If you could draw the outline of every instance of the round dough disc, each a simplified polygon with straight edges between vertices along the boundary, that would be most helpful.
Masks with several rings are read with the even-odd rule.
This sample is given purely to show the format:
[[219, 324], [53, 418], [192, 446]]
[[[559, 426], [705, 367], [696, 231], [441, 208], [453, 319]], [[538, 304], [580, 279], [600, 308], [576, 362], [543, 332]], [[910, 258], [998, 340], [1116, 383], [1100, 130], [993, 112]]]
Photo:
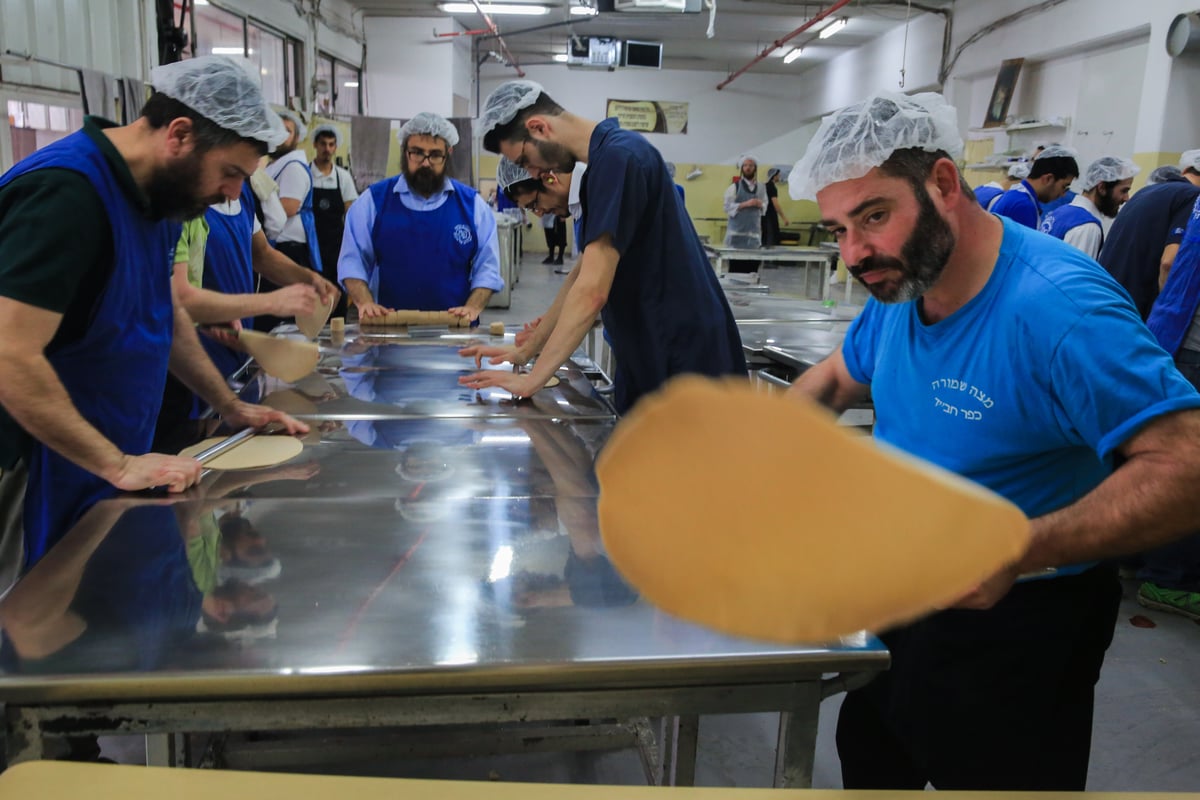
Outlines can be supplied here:
[[558, 376], [551, 376], [545, 384], [544, 388], [552, 388], [559, 385], [561, 381]]
[[[302, 452], [304, 446], [299, 439], [289, 436], [254, 436], [243, 443], [207, 462], [205, 468], [225, 470], [253, 469], [274, 466], [289, 460]], [[193, 456], [225, 440], [226, 437], [213, 437], [184, 449], [178, 455], [185, 456]]]
[[827, 411], [809, 402], [754, 391], [746, 381], [715, 381], [688, 375], [674, 380], [661, 392], [645, 398], [618, 424], [596, 464], [600, 487], [599, 518], [606, 553], [625, 578], [649, 601], [676, 616], [731, 634], [787, 643], [825, 642], [863, 630], [879, 631], [953, 603], [1025, 552], [1031, 532], [1028, 520], [1016, 505], [950, 472], [841, 430]]

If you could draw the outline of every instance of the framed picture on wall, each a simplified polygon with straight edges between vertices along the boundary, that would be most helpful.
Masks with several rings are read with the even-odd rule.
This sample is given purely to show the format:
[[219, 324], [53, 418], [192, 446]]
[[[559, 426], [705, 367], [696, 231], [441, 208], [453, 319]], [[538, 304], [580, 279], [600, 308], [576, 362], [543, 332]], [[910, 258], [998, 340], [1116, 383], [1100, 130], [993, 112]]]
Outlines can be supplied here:
[[988, 104], [983, 127], [1000, 127], [1006, 125], [1007, 116], [1012, 97], [1023, 63], [1024, 59], [1018, 58], [1003, 61], [998, 72], [992, 94]]

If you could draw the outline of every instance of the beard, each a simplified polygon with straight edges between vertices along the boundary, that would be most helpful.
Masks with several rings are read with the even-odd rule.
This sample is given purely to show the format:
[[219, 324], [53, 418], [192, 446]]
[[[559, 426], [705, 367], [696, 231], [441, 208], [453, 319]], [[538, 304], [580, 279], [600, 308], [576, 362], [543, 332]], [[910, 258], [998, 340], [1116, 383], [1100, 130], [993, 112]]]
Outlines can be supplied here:
[[542, 162], [546, 164], [548, 169], [556, 172], [571, 173], [576, 165], [576, 159], [565, 146], [556, 143], [534, 140], [535, 147]]
[[402, 172], [409, 187], [412, 191], [425, 198], [429, 198], [436, 192], [442, 189], [445, 183], [445, 173], [436, 173], [430, 166], [424, 165], [415, 170], [411, 170], [406, 158], [402, 164]]
[[[871, 256], [848, 268], [851, 274], [865, 286], [878, 301], [886, 303], [902, 303], [918, 298], [931, 288], [941, 276], [956, 244], [955, 238], [946, 221], [939, 215], [924, 186], [917, 186], [915, 192], [920, 209], [918, 219], [911, 234], [901, 249], [900, 258], [881, 255]], [[863, 282], [860, 276], [874, 270], [895, 270], [902, 276], [898, 281], [882, 281], [870, 284]]]
[[1102, 187], [1097, 193], [1094, 202], [1098, 210], [1104, 215], [1111, 218], [1116, 216], [1120, 208], [1120, 204], [1111, 192], [1105, 194]]
[[208, 206], [222, 201], [226, 198], [220, 194], [210, 197], [203, 198], [196, 195], [196, 187], [200, 184], [201, 157], [193, 153], [168, 166], [154, 171], [145, 189], [153, 213], [163, 218], [178, 221], [186, 221], [197, 217], [204, 213]]

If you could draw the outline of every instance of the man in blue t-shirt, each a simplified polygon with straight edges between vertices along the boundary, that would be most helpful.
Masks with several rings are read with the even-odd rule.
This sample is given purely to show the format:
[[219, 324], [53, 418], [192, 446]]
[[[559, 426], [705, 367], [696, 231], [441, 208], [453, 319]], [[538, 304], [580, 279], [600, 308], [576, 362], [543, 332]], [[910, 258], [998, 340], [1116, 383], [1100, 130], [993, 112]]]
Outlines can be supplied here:
[[1069, 186], [1080, 174], [1074, 151], [1069, 148], [1054, 145], [1044, 149], [1036, 156], [1031, 165], [1029, 175], [999, 197], [989, 208], [992, 213], [1009, 218], [1030, 228], [1039, 228], [1042, 216], [1042, 205], [1060, 199], [1067, 191]]
[[872, 393], [877, 415], [876, 438], [986, 486], [1019, 506], [1031, 518], [1032, 540], [1024, 555], [951, 608], [881, 635], [892, 654], [892, 668], [869, 685], [848, 694], [839, 714], [838, 745], [846, 788], [998, 790], [1083, 790], [1088, 770], [1094, 688], [1113, 629], [1121, 593], [1114, 568], [1101, 560], [1183, 536], [1200, 513], [1200, 398], [1149, 333], [1121, 288], [1092, 261], [1068, 245], [982, 211], [951, 160], [962, 151], [954, 112], [939, 95], [881, 94], [827, 117], [790, 179], [794, 199], [817, 199], [824, 225], [835, 235], [850, 271], [873, 294], [837, 352], [799, 377], [791, 392], [842, 410]]
[[620, 413], [676, 374], [693, 373], [714, 376], [747, 374], [739, 334], [724, 295], [659, 152], [639, 134], [620, 129], [615, 118], [596, 123], [566, 112], [533, 81], [509, 81], [498, 87], [485, 101], [478, 131], [487, 150], [501, 154], [539, 180], [545, 172], [570, 173], [580, 160], [589, 166], [581, 181], [582, 220], [579, 240], [583, 254], [529, 339], [516, 348], [473, 347], [462, 350], [464, 355], [521, 365], [541, 353], [527, 375], [486, 370], [461, 379], [469, 387], [500, 386], [522, 397], [538, 391], [581, 343], [599, 312], [616, 358], [614, 402]]

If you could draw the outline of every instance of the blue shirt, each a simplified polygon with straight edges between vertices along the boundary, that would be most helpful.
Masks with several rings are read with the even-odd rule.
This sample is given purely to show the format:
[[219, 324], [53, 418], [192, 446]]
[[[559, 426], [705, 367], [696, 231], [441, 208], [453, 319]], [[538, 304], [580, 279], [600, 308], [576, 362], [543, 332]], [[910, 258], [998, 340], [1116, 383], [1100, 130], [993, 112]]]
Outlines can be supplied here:
[[[378, 263], [372, 241], [372, 232], [377, 212], [371, 192], [363, 192], [347, 212], [342, 247], [338, 262], [338, 280], [344, 287], [347, 278], [365, 281], [377, 297], [378, 288]], [[470, 289], [486, 288], [497, 292], [503, 289], [504, 283], [500, 273], [500, 259], [495, 217], [491, 209], [483, 199], [476, 194], [473, 220], [478, 246], [477, 255], [472, 265], [470, 280]], [[399, 176], [394, 189], [405, 208], [418, 212], [434, 211], [446, 202], [453, 187], [448, 178], [443, 188], [428, 198], [412, 193], [403, 176]]]
[[1139, 318], [1127, 294], [1093, 260], [1062, 242], [1004, 220], [1003, 240], [995, 268], [984, 288], [953, 315], [930, 325], [920, 321], [917, 303], [883, 304], [871, 299], [849, 329], [842, 349], [849, 372], [856, 381], [870, 384], [876, 407], [876, 438], [981, 484], [1012, 501], [1032, 518], [1071, 504], [1096, 487], [1112, 470], [1112, 452], [1150, 420], [1180, 409], [1200, 407], [1200, 394], [1185, 380]]
[[983, 209], [988, 210], [995, 200], [1001, 196], [1005, 190], [997, 186], [984, 185], [973, 189], [976, 199]]
[[1143, 187], [1125, 203], [1106, 236], [1097, 261], [1130, 293], [1143, 319], [1147, 318], [1159, 290], [1158, 283], [1161, 259], [1165, 246], [1181, 242], [1194, 202], [1200, 194], [1200, 188], [1188, 182], [1170, 182]]
[[583, 209], [580, 240], [584, 248], [608, 233], [620, 258], [602, 317], [616, 357], [614, 404], [622, 414], [644, 394], [653, 391], [672, 376], [686, 372], [714, 376], [747, 374], [740, 337], [724, 294], [659, 152], [640, 134], [621, 129], [614, 118], [598, 123], [592, 135], [581, 191]]
[[1077, 195], [1074, 191], [1068, 189], [1063, 195], [1056, 199], [1040, 205], [1041, 214], [1047, 214], [1055, 210], [1071, 204]]
[[1040, 207], [1036, 193], [1026, 179], [1002, 194], [994, 202], [989, 210], [993, 213], [1013, 220], [1029, 228], [1038, 228], [1040, 221]]

